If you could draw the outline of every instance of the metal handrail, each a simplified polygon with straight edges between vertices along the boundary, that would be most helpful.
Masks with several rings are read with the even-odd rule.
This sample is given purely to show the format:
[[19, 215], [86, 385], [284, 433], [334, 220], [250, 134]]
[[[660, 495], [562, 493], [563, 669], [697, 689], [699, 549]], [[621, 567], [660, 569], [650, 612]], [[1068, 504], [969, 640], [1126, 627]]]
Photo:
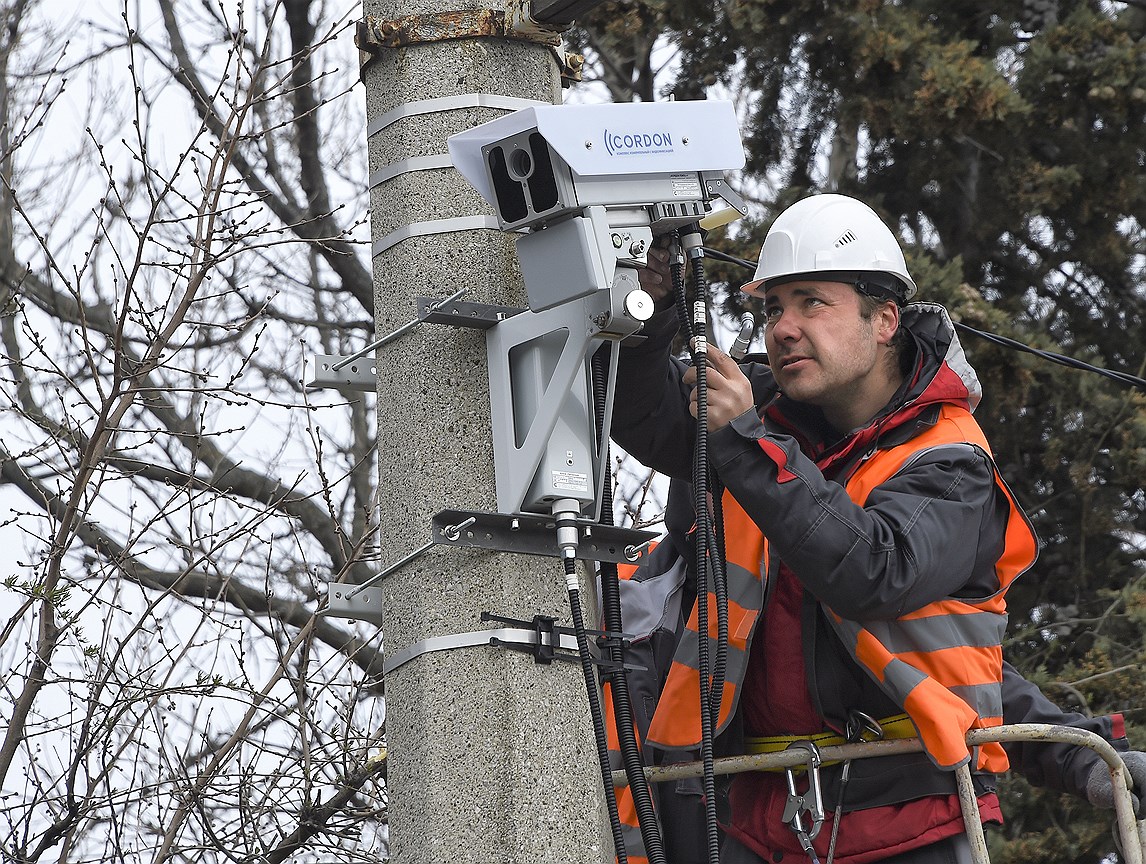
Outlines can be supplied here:
[[[1088, 748], [1096, 752], [1108, 766], [1112, 777], [1115, 819], [1125, 864], [1143, 864], [1142, 828], [1135, 818], [1130, 790], [1132, 782], [1118, 753], [1110, 743], [1096, 734], [1082, 729], [1050, 724], [1014, 724], [992, 728], [970, 730], [966, 739], [968, 746], [1025, 741], [1069, 744]], [[835, 762], [923, 752], [922, 744], [916, 737], [863, 743], [850, 743], [819, 747], [819, 753], [824, 762]], [[725, 757], [714, 760], [715, 775], [727, 775], [755, 771], [803, 767], [808, 756], [804, 750], [786, 750], [772, 753]], [[970, 768], [966, 764], [957, 774], [961, 802], [975, 864], [989, 864], [973, 789], [970, 784]], [[664, 782], [702, 776], [704, 763], [697, 761], [644, 768], [649, 782]], [[613, 781], [616, 786], [628, 785], [624, 770], [613, 771]]]

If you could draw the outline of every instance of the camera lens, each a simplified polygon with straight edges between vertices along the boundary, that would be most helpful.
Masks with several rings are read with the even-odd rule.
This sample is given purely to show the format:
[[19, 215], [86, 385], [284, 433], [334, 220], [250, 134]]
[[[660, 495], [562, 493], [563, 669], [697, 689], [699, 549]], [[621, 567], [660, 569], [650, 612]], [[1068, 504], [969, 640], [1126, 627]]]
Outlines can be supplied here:
[[508, 166], [511, 176], [520, 181], [528, 179], [532, 172], [533, 168], [533, 160], [528, 150], [519, 148], [512, 151], [509, 158]]

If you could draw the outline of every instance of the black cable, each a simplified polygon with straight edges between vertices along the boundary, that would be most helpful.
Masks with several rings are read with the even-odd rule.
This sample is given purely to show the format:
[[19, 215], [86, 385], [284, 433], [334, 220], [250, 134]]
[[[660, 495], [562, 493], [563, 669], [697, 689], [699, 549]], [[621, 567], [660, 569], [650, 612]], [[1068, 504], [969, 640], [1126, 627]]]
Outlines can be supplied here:
[[627, 864], [628, 859], [619, 814], [609, 758], [607, 737], [604, 720], [604, 716], [597, 689], [597, 684], [579, 597], [579, 590], [576, 586], [575, 558], [566, 555], [563, 559], [567, 583], [570, 606], [582, 669], [585, 679], [606, 801], [618, 864]]
[[[714, 730], [718, 722], [727, 664], [728, 638], [728, 608], [727, 585], [723, 554], [724, 550], [722, 524], [717, 532], [715, 525], [719, 508], [716, 497], [716, 484], [710, 480], [707, 453], [698, 470], [705, 472], [706, 484], [706, 495], [702, 498], [698, 497], [698, 507], [701, 501], [706, 512], [705, 526], [709, 533], [706, 540], [712, 574], [718, 625], [717, 647], [711, 687], [709, 709], [713, 717], [712, 723]], [[694, 298], [705, 298], [708, 294], [708, 286], [701, 249], [691, 250], [691, 267], [694, 285]], [[707, 513], [709, 507], [707, 489], [711, 483], [713, 490], [713, 510], [710, 517]], [[707, 397], [707, 375], [704, 392]], [[698, 424], [702, 423], [698, 411]], [[707, 436], [706, 416], [704, 427]]]
[[670, 255], [669, 262], [677, 314], [680, 328], [686, 342], [691, 343], [693, 335], [692, 317], [689, 312], [686, 294], [684, 289], [685, 279], [685, 268], [683, 254], [680, 243], [680, 232], [676, 231], [671, 235], [672, 241], [669, 251]]
[[715, 259], [739, 265], [747, 269], [755, 271], [757, 263], [718, 250], [711, 247], [703, 246], [702, 249], [706, 255]]
[[[694, 450], [693, 481], [697, 521], [696, 568], [697, 575], [698, 667], [700, 697], [701, 747], [707, 849], [710, 864], [719, 862], [719, 833], [715, 805], [716, 800], [713, 743], [713, 716], [711, 711], [708, 588], [710, 581], [710, 563], [709, 542], [711, 531], [708, 521], [707, 388], [706, 335], [702, 329], [688, 340], [696, 372], [697, 414], [696, 446]], [[682, 265], [672, 271], [679, 315], [683, 309], [682, 328], [688, 324], [686, 292], [684, 282], [684, 269]], [[697, 294], [697, 302], [703, 303], [702, 295]], [[687, 332], [693, 332], [690, 325]]]
[[693, 480], [697, 511], [697, 547], [696, 552], [698, 628], [698, 668], [700, 683], [701, 747], [706, 827], [710, 864], [719, 862], [719, 838], [715, 809], [715, 780], [713, 742], [714, 734], [709, 643], [709, 605], [708, 601], [712, 559], [709, 549], [711, 530], [708, 518], [707, 449], [706, 423], [707, 417], [706, 357], [699, 352], [694, 362], [697, 369], [697, 414], [698, 428], [694, 462]]
[[[665, 852], [648, 780], [644, 771], [644, 764], [637, 739], [627, 672], [623, 665], [625, 654], [619, 635], [623, 630], [618, 570], [614, 562], [602, 562], [600, 566], [603, 616], [606, 631], [616, 634], [608, 650], [608, 659], [614, 667], [609, 676], [612, 693], [613, 711], [623, 765], [629, 785], [647, 858], [654, 864], [666, 864]], [[598, 441], [603, 439], [606, 381], [601, 353], [594, 355], [591, 365]], [[601, 504], [601, 524], [614, 525], [613, 510], [612, 479], [608, 471], [611, 460], [607, 448], [604, 463], [605, 476]]]
[[[973, 335], [1000, 346], [1035, 355], [1040, 358], [1063, 366], [1104, 376], [1119, 383], [1146, 390], [1146, 379], [1129, 373], [1105, 369], [1065, 355], [1032, 347], [1015, 340], [985, 331], [981, 331], [959, 322], [953, 322], [956, 330]], [[758, 264], [709, 247], [702, 247], [705, 253], [711, 257], [739, 265], [754, 272]]]
[[718, 614], [718, 636], [716, 661], [714, 665], [711, 705], [714, 729], [718, 723], [720, 707], [723, 695], [727, 666], [728, 642], [728, 597], [722, 502], [723, 486], [715, 476], [710, 476], [708, 480], [712, 510], [709, 522], [710, 532], [708, 547], [715, 552], [713, 559], [713, 578]]
[[1127, 373], [1102, 368], [1068, 356], [1032, 347], [1012, 339], [988, 332], [978, 330], [961, 323], [955, 322], [956, 329], [973, 335], [998, 345], [1034, 355], [1054, 363], [1078, 370], [1093, 372], [1123, 384], [1146, 390], [1146, 379]]

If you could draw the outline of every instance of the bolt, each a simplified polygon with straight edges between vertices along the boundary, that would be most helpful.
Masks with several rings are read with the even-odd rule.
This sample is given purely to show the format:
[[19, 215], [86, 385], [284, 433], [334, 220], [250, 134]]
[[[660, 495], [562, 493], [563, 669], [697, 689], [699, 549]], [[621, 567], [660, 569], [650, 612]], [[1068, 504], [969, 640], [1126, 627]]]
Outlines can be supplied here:
[[451, 525], [443, 528], [443, 534], [449, 541], [456, 541], [460, 536], [463, 530], [476, 522], [476, 517], [471, 517], [457, 525]]
[[651, 539], [641, 544], [633, 545], [627, 545], [624, 549], [624, 555], [626, 559], [631, 562], [637, 561], [644, 553], [651, 544]]

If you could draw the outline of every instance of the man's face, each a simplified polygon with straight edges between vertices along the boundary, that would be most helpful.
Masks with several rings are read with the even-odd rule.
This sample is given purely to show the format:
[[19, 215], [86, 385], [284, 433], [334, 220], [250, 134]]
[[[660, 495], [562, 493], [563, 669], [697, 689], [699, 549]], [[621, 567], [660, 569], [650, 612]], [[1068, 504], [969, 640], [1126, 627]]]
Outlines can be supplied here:
[[853, 420], [865, 421], [886, 404], [888, 375], [883, 346], [887, 345], [898, 324], [898, 315], [893, 303], [883, 304], [871, 318], [863, 318], [860, 297], [853, 286], [838, 282], [800, 281], [780, 285], [767, 291], [764, 304], [766, 322], [765, 341], [770, 366], [781, 389], [788, 397], [822, 407], [828, 419], [844, 431]]

